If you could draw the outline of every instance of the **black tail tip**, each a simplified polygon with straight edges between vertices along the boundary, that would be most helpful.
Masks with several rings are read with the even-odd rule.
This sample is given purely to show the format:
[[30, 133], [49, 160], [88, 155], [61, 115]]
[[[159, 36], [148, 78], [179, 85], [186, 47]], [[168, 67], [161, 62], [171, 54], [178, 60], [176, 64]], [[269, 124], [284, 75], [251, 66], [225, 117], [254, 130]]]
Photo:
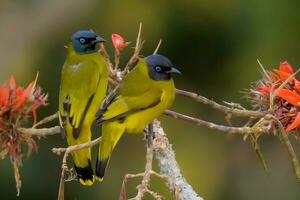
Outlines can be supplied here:
[[89, 186], [93, 184], [94, 182], [94, 177], [93, 168], [92, 170], [91, 165], [87, 166], [89, 167], [80, 168], [82, 167], [76, 167], [75, 165], [75, 169], [77, 173], [77, 177], [79, 178], [79, 182], [83, 185], [85, 185]]
[[96, 167], [96, 176], [101, 180], [102, 180], [105, 174], [106, 167], [108, 163], [108, 160], [110, 159], [106, 159], [100, 160], [97, 158]]

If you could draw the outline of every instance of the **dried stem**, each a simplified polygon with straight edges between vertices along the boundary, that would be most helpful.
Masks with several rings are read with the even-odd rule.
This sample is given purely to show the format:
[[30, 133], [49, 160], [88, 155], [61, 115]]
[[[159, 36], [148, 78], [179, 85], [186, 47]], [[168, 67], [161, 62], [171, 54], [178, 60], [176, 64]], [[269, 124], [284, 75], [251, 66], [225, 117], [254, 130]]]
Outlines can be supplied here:
[[114, 70], [116, 73], [119, 67], [120, 59], [120, 50], [116, 48], [115, 49], [115, 54], [114, 52], [115, 57], [114, 61], [115, 60]]
[[58, 112], [54, 113], [54, 114], [44, 118], [45, 119], [40, 120], [39, 122], [32, 126], [34, 127], [31, 128], [35, 128], [37, 127], [48, 123], [58, 118]]
[[104, 45], [102, 43], [100, 44], [100, 48], [99, 52], [104, 58], [107, 64], [107, 67], [110, 75], [113, 75], [114, 73], [113, 66], [110, 60], [109, 54], [107, 52]]
[[300, 182], [300, 168], [298, 159], [296, 154], [290, 141], [289, 140], [288, 135], [285, 130], [283, 126], [280, 121], [275, 118], [280, 129], [280, 135], [281, 140], [285, 147], [290, 157], [292, 164], [294, 172], [297, 178], [298, 182]]
[[64, 191], [65, 186], [64, 188], [65, 176], [65, 168], [62, 168], [60, 180], [60, 182], [58, 194], [58, 200], [64, 200], [64, 195], [65, 197], [64, 193], [65, 189]]
[[20, 195], [20, 191], [22, 183], [19, 170], [19, 160], [15, 159], [13, 162], [14, 174], [16, 183], [17, 195], [18, 196]]
[[155, 50], [154, 49], [153, 55], [157, 54], [162, 42], [162, 39], [160, 39]]
[[268, 79], [270, 79], [270, 77], [268, 73], [266, 71], [264, 67], [261, 63], [259, 59], [257, 59], [257, 61], [261, 69], [264, 76]]
[[139, 29], [136, 41], [136, 43], [135, 47], [134, 52], [130, 59], [126, 65], [122, 73], [123, 75], [123, 76], [127, 73], [128, 73], [131, 68], [135, 62], [139, 59], [139, 55], [143, 45], [144, 41], [142, 41], [141, 36], [142, 27], [142, 23], [139, 24]]

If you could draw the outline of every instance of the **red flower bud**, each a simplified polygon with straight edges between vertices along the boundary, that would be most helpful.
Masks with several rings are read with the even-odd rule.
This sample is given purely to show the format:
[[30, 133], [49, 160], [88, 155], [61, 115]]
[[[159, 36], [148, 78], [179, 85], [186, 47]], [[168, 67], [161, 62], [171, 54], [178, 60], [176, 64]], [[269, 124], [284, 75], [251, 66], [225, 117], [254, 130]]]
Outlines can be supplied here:
[[280, 67], [279, 70], [282, 71], [283, 71], [291, 75], [291, 74], [295, 73], [293, 71], [293, 69], [290, 64], [286, 61], [280, 63]]
[[15, 79], [13, 75], [10, 76], [9, 85], [11, 90], [14, 90], [16, 88], [16, 84]]
[[125, 42], [122, 36], [119, 35], [115, 33], [113, 33], [112, 36], [112, 41], [115, 48], [115, 49], [119, 49], [119, 50], [125, 47]]

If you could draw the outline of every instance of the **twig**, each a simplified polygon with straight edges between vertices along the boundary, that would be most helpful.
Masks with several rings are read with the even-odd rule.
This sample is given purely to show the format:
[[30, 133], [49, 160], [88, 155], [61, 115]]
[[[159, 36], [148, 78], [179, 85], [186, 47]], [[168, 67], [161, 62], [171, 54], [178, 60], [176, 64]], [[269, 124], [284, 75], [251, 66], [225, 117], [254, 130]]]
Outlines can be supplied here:
[[68, 154], [74, 151], [76, 151], [82, 149], [91, 147], [96, 145], [101, 141], [101, 137], [98, 138], [88, 142], [76, 145], [65, 147], [67, 148], [54, 148], [53, 147], [52, 152], [58, 155], [62, 155], [60, 154], [63, 153]]
[[261, 63], [259, 59], [257, 59], [257, 61], [263, 73], [266, 77], [268, 79], [270, 79], [270, 77], [268, 73], [266, 71], [264, 67]]
[[274, 118], [277, 122], [278, 125], [280, 129], [280, 137], [282, 142], [286, 148], [287, 151], [290, 157], [292, 164], [294, 172], [297, 178], [298, 182], [300, 182], [300, 168], [298, 159], [296, 154], [290, 141], [289, 140], [288, 136], [282, 124], [278, 119]]
[[242, 117], [247, 117], [258, 118], [262, 117], [267, 114], [262, 112], [256, 111], [246, 110], [234, 108], [231, 108], [217, 103], [207, 98], [192, 92], [189, 92], [184, 90], [176, 89], [176, 94], [179, 95], [191, 98], [198, 102], [211, 106], [212, 108], [220, 111], [226, 113], [231, 113], [234, 115]]
[[58, 112], [57, 112], [52, 115], [48, 116], [41, 120], [37, 123], [35, 125], [34, 124], [32, 128], [36, 128], [37, 127], [48, 123], [58, 118]]
[[144, 41], [141, 40], [142, 23], [139, 24], [139, 29], [136, 41], [135, 49], [133, 54], [128, 62], [125, 67], [122, 73], [124, 75], [129, 72], [130, 69], [134, 63], [138, 60], [140, 52], [142, 48]]
[[259, 127], [255, 128], [256, 129], [249, 127], [235, 127], [220, 125], [210, 122], [192, 117], [179, 113], [170, 110], [166, 110], [164, 113], [165, 115], [170, 116], [176, 119], [180, 119], [194, 124], [198, 126], [203, 126], [220, 131], [233, 134], [237, 133], [242, 134], [249, 134], [255, 132], [266, 132], [270, 130], [268, 129], [267, 129]]
[[114, 73], [113, 66], [110, 60], [109, 54], [107, 52], [104, 45], [102, 44], [100, 44], [100, 48], [99, 52], [104, 58], [107, 64], [107, 67], [110, 75], [113, 75]]
[[257, 140], [255, 138], [253, 134], [253, 133], [248, 134], [250, 135], [250, 140], [254, 150], [264, 170], [268, 175], [269, 172], [268, 167], [266, 162], [262, 153], [259, 145]]
[[34, 128], [18, 128], [18, 131], [22, 132], [24, 134], [29, 134], [34, 136], [38, 136], [40, 137], [52, 135], [59, 134], [61, 133], [61, 127], [59, 126], [54, 126], [56, 127], [46, 128], [42, 128], [38, 129]]
[[161, 45], [162, 41], [162, 39], [160, 39], [154, 52], [153, 51], [153, 55], [157, 54], [158, 51]]
[[115, 57], [114, 61], [115, 61], [114, 70], [116, 73], [119, 67], [120, 59], [120, 50], [116, 48], [115, 49], [115, 54], [114, 52]]
[[64, 177], [65, 173], [65, 168], [62, 168], [60, 179], [60, 182], [58, 194], [58, 200], [64, 200], [64, 189], [65, 175]]
[[20, 195], [20, 191], [22, 183], [20, 176], [19, 167], [19, 162], [16, 158], [13, 162], [14, 174], [16, 183], [17, 195], [18, 196]]
[[121, 190], [119, 197], [119, 200], [127, 200], [126, 183], [127, 183], [129, 179], [131, 179], [139, 177], [143, 177], [144, 175], [144, 173], [140, 173], [136, 174], [127, 174], [125, 175], [122, 183]]

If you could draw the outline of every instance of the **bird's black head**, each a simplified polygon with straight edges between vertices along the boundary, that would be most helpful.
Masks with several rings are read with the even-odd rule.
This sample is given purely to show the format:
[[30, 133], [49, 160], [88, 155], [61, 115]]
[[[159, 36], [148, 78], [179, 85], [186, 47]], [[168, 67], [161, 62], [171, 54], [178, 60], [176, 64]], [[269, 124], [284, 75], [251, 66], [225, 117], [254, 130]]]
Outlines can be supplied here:
[[103, 42], [105, 42], [105, 40], [97, 35], [92, 31], [87, 30], [83, 30], [77, 32], [72, 35], [71, 40], [73, 47], [76, 52], [80, 54], [87, 54], [96, 52], [98, 49], [97, 44]]
[[169, 80], [171, 79], [171, 75], [172, 73], [176, 73], [181, 74], [181, 72], [177, 69], [174, 66], [169, 59], [164, 56], [156, 54], [157, 55], [151, 55], [147, 57], [146, 56], [146, 61], [148, 69], [149, 75], [150, 76], [152, 80], [162, 81], [165, 80]]

